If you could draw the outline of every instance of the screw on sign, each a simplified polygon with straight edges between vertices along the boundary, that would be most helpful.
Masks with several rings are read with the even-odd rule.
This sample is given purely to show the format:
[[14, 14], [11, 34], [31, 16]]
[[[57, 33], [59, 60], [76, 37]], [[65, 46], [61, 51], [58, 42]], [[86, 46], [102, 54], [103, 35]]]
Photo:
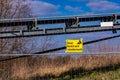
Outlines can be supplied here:
[[82, 41], [80, 39], [79, 42], [76, 44], [82, 44]]

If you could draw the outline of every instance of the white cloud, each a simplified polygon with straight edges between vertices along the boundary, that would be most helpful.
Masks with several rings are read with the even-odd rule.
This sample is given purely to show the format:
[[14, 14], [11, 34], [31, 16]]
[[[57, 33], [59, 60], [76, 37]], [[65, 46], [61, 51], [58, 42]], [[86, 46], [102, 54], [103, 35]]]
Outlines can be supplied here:
[[106, 0], [98, 0], [100, 1], [96, 0], [90, 0], [92, 1], [88, 2], [87, 7], [91, 8], [93, 11], [102, 11], [102, 12], [106, 11], [115, 10], [119, 10], [120, 8], [120, 7], [117, 3], [108, 1]]
[[73, 7], [69, 5], [65, 6], [65, 9], [69, 11], [75, 12], [75, 13], [79, 12], [83, 12], [82, 11], [81, 7]]
[[55, 5], [50, 3], [45, 2], [36, 0], [35, 1], [30, 0], [26, 1], [26, 2], [30, 4], [30, 5], [31, 10], [32, 8], [33, 16], [40, 16], [53, 15], [61, 13], [59, 12], [58, 9], [60, 6], [59, 5]]

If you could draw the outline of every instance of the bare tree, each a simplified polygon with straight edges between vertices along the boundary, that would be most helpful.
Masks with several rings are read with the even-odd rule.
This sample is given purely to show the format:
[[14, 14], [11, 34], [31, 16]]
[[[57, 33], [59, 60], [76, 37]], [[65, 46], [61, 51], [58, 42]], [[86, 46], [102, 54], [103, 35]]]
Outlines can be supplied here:
[[44, 51], [55, 47], [56, 45], [57, 47], [57, 44], [55, 40], [54, 41], [54, 37], [48, 36], [45, 37], [44, 36], [42, 40], [41, 38], [41, 43], [42, 43], [39, 48], [40, 51]]
[[[8, 19], [17, 18], [30, 17], [31, 15], [31, 11], [28, 3], [24, 3], [26, 2], [22, 0], [0, 0], [0, 19]], [[31, 43], [32, 40], [31, 39], [27, 40], [29, 39], [20, 38], [16, 38], [18, 39], [0, 39], [0, 53], [22, 53], [28, 50], [29, 48], [30, 50], [30, 45], [28, 48], [27, 44], [30, 43]], [[8, 30], [13, 30], [17, 29], [17, 28], [13, 26], [10, 28], [0, 28], [0, 31], [4, 31], [10, 29]], [[32, 44], [31, 47], [33, 46]], [[20, 26], [19, 28], [21, 28]]]
[[[42, 41], [40, 46], [37, 46], [36, 43], [38, 39], [36, 38], [22, 38], [6, 39], [0, 39], [0, 53], [8, 53], [6, 54], [17, 53], [15, 54], [19, 53], [20, 55], [20, 53], [24, 54], [27, 53], [31, 53], [35, 51], [37, 49], [39, 51], [49, 49], [47, 48], [51, 46], [55, 44], [50, 44], [50, 41], [53, 39], [50, 37], [44, 37], [43, 41]], [[18, 18], [22, 18], [31, 17], [32, 12], [30, 8], [29, 3], [28, 3], [23, 0], [0, 0], [0, 19], [7, 19]], [[0, 31], [11, 30], [18, 30], [24, 27], [22, 26], [20, 26], [16, 28], [17, 27], [13, 26], [10, 28], [0, 28]]]
[[24, 2], [23, 0], [0, 0], [0, 17], [1, 19], [6, 18], [16, 18], [29, 17], [31, 16], [31, 11], [29, 7], [29, 4]]

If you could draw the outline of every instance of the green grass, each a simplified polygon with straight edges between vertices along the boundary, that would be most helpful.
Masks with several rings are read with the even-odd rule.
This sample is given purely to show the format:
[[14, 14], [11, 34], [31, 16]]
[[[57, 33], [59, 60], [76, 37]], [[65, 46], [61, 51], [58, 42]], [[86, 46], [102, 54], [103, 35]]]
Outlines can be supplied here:
[[99, 72], [95, 71], [90, 74], [85, 73], [87, 74], [81, 77], [78, 76], [80, 75], [74, 75], [74, 79], [73, 77], [72, 79], [70, 75], [66, 75], [65, 77], [61, 78], [55, 78], [50, 80], [120, 80], [120, 67], [119, 69], [112, 71], [103, 72]]
[[120, 80], [120, 67], [119, 69], [111, 71], [101, 72], [99, 72], [95, 71], [90, 74], [86, 74], [85, 76], [81, 77], [76, 77], [71, 80]]

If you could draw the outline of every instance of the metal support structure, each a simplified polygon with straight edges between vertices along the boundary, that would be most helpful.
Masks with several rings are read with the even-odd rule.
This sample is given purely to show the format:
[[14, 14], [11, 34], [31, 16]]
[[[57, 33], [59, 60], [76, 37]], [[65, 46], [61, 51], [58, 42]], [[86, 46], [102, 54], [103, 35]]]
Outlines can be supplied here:
[[23, 35], [23, 31], [21, 29], [20, 31], [20, 35]]
[[37, 24], [37, 18], [35, 18], [33, 22], [32, 29], [33, 30], [37, 30], [38, 29]]
[[66, 28], [73, 27], [80, 27], [79, 21], [79, 17], [75, 16], [73, 19], [73, 21], [69, 21], [65, 22]]
[[27, 31], [31, 31], [32, 30], [32, 26], [31, 25], [27, 25]]
[[[13, 19], [1, 19], [0, 21], [0, 25], [3, 25], [0, 27], [6, 27], [21, 26], [27, 26], [27, 30], [25, 31], [26, 30], [22, 30], [22, 33], [25, 34], [21, 37], [32, 36], [41, 35], [39, 36], [45, 35], [43, 36], [48, 35], [49, 35], [53, 34], [51, 35], [62, 34], [72, 33], [76, 33], [81, 32], [79, 33], [86, 32], [90, 32], [97, 31], [92, 28], [94, 27], [90, 28], [86, 28], [88, 29], [82, 28], [81, 27], [83, 26], [80, 26], [79, 22], [97, 21], [106, 20], [110, 21], [112, 18], [112, 20], [114, 23], [115, 24], [116, 24], [118, 19], [120, 19], [120, 14], [107, 14], [105, 15], [91, 15], [83, 16], [85, 15], [81, 16], [75, 16], [59, 17], [43, 18], [29, 18]], [[64, 29], [62, 32], [61, 29], [55, 29], [57, 28], [51, 29], [45, 29], [41, 31], [41, 29], [38, 29], [37, 25], [46, 24], [58, 24], [61, 23], [65, 23], [66, 25], [67, 26], [63, 28], [71, 28], [70, 30], [68, 29]], [[7, 32], [0, 32], [0, 38], [3, 37], [3, 38], [6, 37], [20, 37], [22, 36], [17, 36], [21, 34], [17, 32], [19, 31], [9, 31]], [[117, 33], [116, 32], [117, 29], [113, 27], [113, 33]], [[109, 29], [108, 27], [108, 30], [111, 30], [111, 28]], [[75, 28], [77, 29], [79, 30], [75, 30]], [[92, 31], [87, 30], [89, 29]], [[99, 31], [99, 30], [100, 29], [96, 30]], [[13, 34], [10, 33], [15, 33]], [[100, 30], [101, 32], [101, 29]], [[72, 31], [73, 30], [75, 31]], [[52, 31], [54, 32], [51, 32]]]
[[113, 34], [117, 33], [117, 29], [116, 28], [115, 29], [113, 25], [112, 29], [113, 27], [112, 32]]
[[120, 30], [120, 26], [118, 25], [114, 26], [114, 28], [112, 27], [89, 27], [85, 28], [83, 27], [79, 27], [65, 28], [65, 30], [62, 28], [54, 28], [50, 29], [52, 28], [48, 29], [41, 29], [28, 31], [26, 30], [22, 31], [22, 36], [20, 32], [21, 31], [12, 31], [4, 32], [0, 32], [0, 39], [5, 38], [15, 38], [20, 37], [18, 38], [23, 37], [27, 37], [38, 36], [42, 36], [55, 35], [66, 34], [81, 33], [96, 32], [109, 31]]
[[74, 20], [71, 26], [69, 27], [80, 27], [79, 22], [79, 17], [75, 16], [74, 19]]
[[38, 29], [37, 24], [37, 18], [36, 18], [32, 20], [32, 22], [27, 25], [27, 30], [29, 31], [33, 30], [37, 30]]
[[44, 27], [43, 32], [43, 34], [46, 34], [46, 29]]
[[112, 15], [112, 20], [114, 24], [117, 24], [118, 20], [117, 22], [117, 15], [115, 14]]
[[[38, 25], [45, 24], [54, 24], [65, 23], [66, 25], [70, 25], [71, 27], [72, 23], [73, 21], [74, 23], [74, 16], [65, 16], [61, 17], [55, 17], [41, 18], [35, 18], [37, 19], [33, 18], [28, 18], [14, 19], [0, 19], [0, 25], [5, 25], [1, 27], [5, 27], [20, 26], [25, 26], [29, 25], [30, 26], [34, 21], [36, 25], [37, 24], [40, 24]], [[113, 14], [103, 14], [99, 15], [85, 15], [79, 16], [81, 15], [76, 16], [78, 17], [78, 22], [82, 22], [95, 21], [100, 21], [104, 20], [111, 21], [111, 18]], [[120, 19], [120, 13], [118, 14], [114, 14], [117, 15], [117, 19]], [[68, 27], [70, 26], [65, 26]]]
[[63, 32], [66, 32], [66, 28], [63, 28]]
[[37, 29], [37, 18], [35, 18], [35, 26]]

